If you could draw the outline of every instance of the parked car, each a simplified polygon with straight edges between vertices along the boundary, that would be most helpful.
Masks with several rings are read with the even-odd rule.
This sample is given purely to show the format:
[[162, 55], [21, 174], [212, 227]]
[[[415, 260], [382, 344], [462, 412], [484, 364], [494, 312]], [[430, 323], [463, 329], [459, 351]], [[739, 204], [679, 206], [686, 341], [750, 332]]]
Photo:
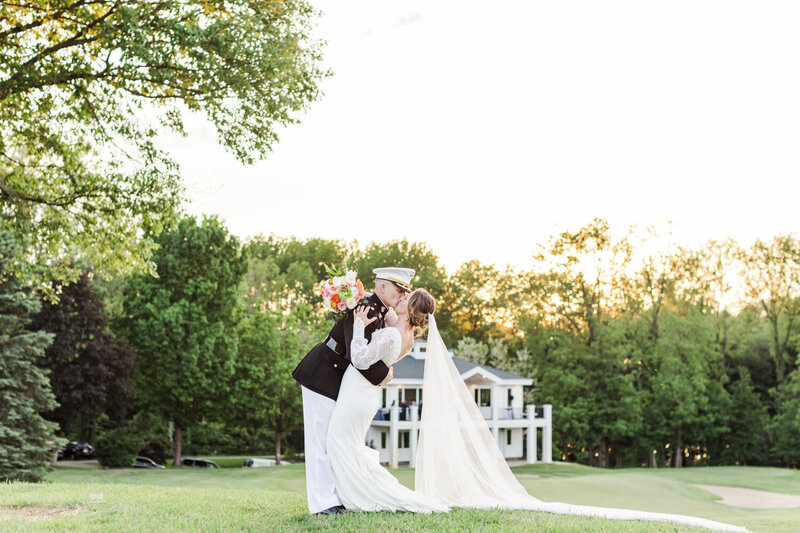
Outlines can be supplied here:
[[204, 468], [221, 468], [215, 462], [210, 460], [204, 459], [185, 457], [181, 459], [181, 465], [185, 467]]
[[[275, 460], [271, 459], [255, 458], [248, 458], [244, 460], [243, 467], [259, 467], [274, 466], [277, 464]], [[280, 464], [282, 465], [287, 464], [292, 464], [288, 461], [282, 460]]]
[[243, 467], [259, 467], [274, 466], [276, 463], [276, 461], [272, 459], [252, 458], [248, 458], [244, 460]]
[[61, 450], [58, 451], [58, 460], [66, 459], [65, 460], [89, 459], [94, 457], [94, 448], [87, 442], [79, 442], [71, 441]]
[[133, 467], [144, 468], [162, 469], [166, 467], [165, 466], [157, 463], [151, 459], [147, 457], [141, 456], [137, 456], [135, 461], [132, 465]]

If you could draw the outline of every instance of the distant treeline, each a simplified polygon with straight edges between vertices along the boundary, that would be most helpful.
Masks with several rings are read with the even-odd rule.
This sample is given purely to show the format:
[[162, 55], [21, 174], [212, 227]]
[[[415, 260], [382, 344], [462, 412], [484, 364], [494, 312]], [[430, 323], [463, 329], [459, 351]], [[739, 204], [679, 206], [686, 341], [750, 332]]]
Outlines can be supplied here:
[[[270, 236], [238, 242], [217, 219], [185, 219], [174, 229], [159, 236], [155, 259], [159, 278], [140, 275], [90, 283], [110, 318], [107, 332], [133, 351], [132, 389], [117, 383], [118, 399], [104, 399], [108, 418], [120, 420], [145, 412], [185, 433], [188, 449], [198, 451], [258, 451], [268, 446], [278, 452], [302, 449], [300, 390], [289, 375], [295, 364], [331, 327], [317, 290], [327, 264], [351, 266], [370, 288], [374, 266], [399, 265], [417, 269], [414, 286], [427, 288], [437, 299], [437, 321], [447, 344], [463, 357], [534, 379], [534, 387], [526, 393], [526, 402], [554, 404], [554, 458], [604, 466], [715, 464], [796, 465], [800, 460], [800, 379], [796, 368], [800, 328], [800, 242], [790, 234], [744, 248], [732, 241], [710, 242], [699, 248], [678, 247], [666, 236], [649, 230], [615, 238], [604, 220], [595, 220], [576, 232], [557, 234], [531, 252], [531, 269], [503, 268], [471, 260], [449, 275], [429, 245], [401, 240], [359, 247], [350, 241]], [[69, 417], [67, 437], [87, 433], [101, 414], [97, 410]], [[51, 348], [47, 360], [64, 362]], [[173, 435], [173, 454], [181, 453]]]

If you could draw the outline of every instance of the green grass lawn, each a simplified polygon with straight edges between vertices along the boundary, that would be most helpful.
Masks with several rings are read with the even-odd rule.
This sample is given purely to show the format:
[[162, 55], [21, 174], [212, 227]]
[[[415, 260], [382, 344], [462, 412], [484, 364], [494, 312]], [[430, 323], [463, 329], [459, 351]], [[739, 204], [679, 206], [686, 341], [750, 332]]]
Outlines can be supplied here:
[[[455, 510], [449, 514], [423, 515], [380, 513], [350, 513], [332, 518], [307, 515], [303, 464], [251, 469], [99, 470], [57, 467], [43, 484], [12, 483], [0, 484], [0, 531], [313, 531], [333, 529], [352, 531], [396, 531], [421, 530], [435, 531], [662, 532], [686, 532], [699, 530], [665, 523], [612, 521], [521, 511]], [[716, 503], [716, 497], [692, 486], [696, 483], [740, 486], [800, 495], [800, 472], [782, 469], [746, 467], [602, 470], [576, 465], [525, 465], [514, 469], [529, 493], [544, 500], [686, 514], [747, 526], [751, 531], [778, 532], [800, 531], [800, 509], [740, 509]], [[55, 508], [72, 514], [32, 517], [9, 514], [10, 507], [39, 506], [41, 512]], [[413, 487], [413, 469], [400, 469], [393, 472], [405, 485]]]

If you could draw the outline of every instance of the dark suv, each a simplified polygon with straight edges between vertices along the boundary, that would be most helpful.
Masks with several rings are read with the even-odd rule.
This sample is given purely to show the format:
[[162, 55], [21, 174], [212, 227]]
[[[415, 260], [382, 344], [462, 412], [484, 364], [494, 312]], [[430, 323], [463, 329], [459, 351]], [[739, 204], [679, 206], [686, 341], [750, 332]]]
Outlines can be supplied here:
[[185, 457], [181, 459], [181, 464], [183, 467], [206, 468], [221, 468], [216, 463], [210, 460], [204, 459]]
[[63, 449], [58, 451], [58, 460], [66, 459], [70, 459], [74, 460], [79, 459], [89, 459], [94, 457], [94, 449], [88, 442], [79, 442], [71, 441]]

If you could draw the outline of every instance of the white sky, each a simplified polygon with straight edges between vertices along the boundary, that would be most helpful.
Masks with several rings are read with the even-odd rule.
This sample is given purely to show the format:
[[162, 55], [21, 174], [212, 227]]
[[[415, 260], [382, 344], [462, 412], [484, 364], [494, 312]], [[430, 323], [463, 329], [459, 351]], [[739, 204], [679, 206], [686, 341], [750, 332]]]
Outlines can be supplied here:
[[253, 166], [243, 166], [216, 144], [215, 130], [198, 118], [189, 122], [187, 139], [169, 138], [166, 146], [181, 165], [190, 198], [189, 213], [219, 213], [233, 233], [245, 237], [256, 233], [383, 241], [404, 237], [429, 244], [450, 272], [472, 257], [488, 263], [526, 266], [536, 244], [564, 228], [576, 229], [596, 217], [605, 217], [619, 234], [633, 224], [644, 226], [674, 220], [676, 239], [690, 245], [731, 236], [744, 244], [800, 227], [800, 2], [712, 1], [629, 2], [459, 1], [314, 0], [323, 13], [316, 31], [326, 41], [325, 62], [335, 73], [323, 86], [324, 96], [301, 117], [302, 123], [284, 130], [272, 156]]

